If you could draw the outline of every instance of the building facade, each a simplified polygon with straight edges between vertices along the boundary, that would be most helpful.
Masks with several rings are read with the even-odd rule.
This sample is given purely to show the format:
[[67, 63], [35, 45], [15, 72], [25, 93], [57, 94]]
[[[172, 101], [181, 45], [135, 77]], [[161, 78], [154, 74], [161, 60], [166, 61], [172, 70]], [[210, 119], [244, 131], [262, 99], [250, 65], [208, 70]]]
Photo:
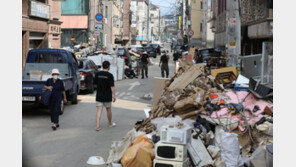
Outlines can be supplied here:
[[[249, 0], [240, 0], [239, 5], [240, 19], [237, 21], [240, 21], [241, 41], [240, 47], [241, 55], [257, 54], [262, 52], [262, 43], [266, 41], [273, 41], [273, 0], [263, 0], [259, 1]], [[227, 26], [227, 10], [229, 10], [231, 6], [232, 0], [211, 0], [211, 12], [209, 22], [211, 26], [212, 31], [215, 33], [214, 42], [215, 47], [225, 47], [227, 44], [227, 36], [226, 32]]]
[[202, 47], [205, 48], [214, 48], [214, 34], [211, 29], [211, 23], [209, 22], [211, 15], [211, 0], [202, 0], [202, 9], [203, 13], [202, 30]]
[[131, 18], [132, 16], [130, 10], [130, 6], [131, 0], [124, 0], [123, 3], [123, 17], [122, 15], [123, 19], [123, 38], [122, 36], [123, 42], [123, 46], [129, 45], [131, 42]]
[[57, 1], [49, 0], [38, 0], [34, 1], [28, 0], [22, 0], [22, 63], [23, 69], [25, 65], [25, 61], [27, 54], [30, 49], [37, 48], [60, 48], [61, 32], [61, 13], [60, 8], [61, 2]]
[[160, 39], [160, 31], [161, 33], [160, 29], [161, 27], [160, 22], [161, 24], [160, 20], [161, 12], [159, 7], [152, 4], [150, 6], [149, 16], [150, 14], [149, 20], [150, 18], [150, 24], [149, 22], [150, 29], [149, 27], [150, 31], [149, 37], [150, 35], [151, 40], [153, 43], [159, 41]]
[[149, 40], [149, 0], [132, 0], [131, 3], [131, 9], [130, 7], [132, 14], [132, 21], [131, 25], [132, 33], [132, 44], [138, 44], [147, 43]]
[[262, 53], [262, 43], [265, 42], [272, 42], [273, 40], [273, 1], [271, 0], [251, 1], [253, 0], [243, 0], [245, 1], [241, 1], [241, 30], [242, 35], [241, 50], [242, 55], [246, 55], [257, 54]]
[[61, 4], [61, 12], [62, 16], [61, 17], [61, 21], [64, 23], [61, 25], [62, 31], [62, 38], [61, 43], [62, 47], [69, 46], [70, 46], [76, 43], [88, 43], [89, 39], [88, 35], [89, 19], [88, 15], [89, 13], [89, 1], [87, 0], [73, 0], [69, 1], [62, 1]]
[[189, 4], [190, 8], [189, 20], [191, 24], [189, 25], [190, 29], [194, 31], [194, 34], [191, 38], [190, 36], [190, 40], [189, 44], [197, 48], [201, 48], [203, 47], [202, 45], [203, 29], [203, 15], [202, 0], [191, 0]]
[[112, 35], [111, 33], [112, 39], [112, 45], [114, 49], [117, 45], [121, 45], [123, 41], [122, 42], [123, 30], [123, 0], [114, 0], [112, 6]]

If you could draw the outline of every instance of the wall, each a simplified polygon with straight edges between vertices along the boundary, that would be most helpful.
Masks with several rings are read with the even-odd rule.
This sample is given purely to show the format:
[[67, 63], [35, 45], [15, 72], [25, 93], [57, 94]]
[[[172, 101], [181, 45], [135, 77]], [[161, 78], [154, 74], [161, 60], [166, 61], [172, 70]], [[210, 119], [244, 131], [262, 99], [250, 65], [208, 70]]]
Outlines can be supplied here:
[[[103, 9], [104, 21], [104, 25], [103, 29], [104, 27], [103, 35], [104, 33], [103, 40], [103, 47], [107, 48], [109, 48], [107, 47], [112, 48], [112, 33], [113, 35], [112, 29], [113, 31], [112, 26], [112, 8], [113, 2], [111, 1], [103, 1]], [[106, 6], [108, 7], [107, 16], [106, 15]]]
[[194, 34], [191, 38], [190, 40], [190, 44], [195, 46], [197, 47], [201, 47], [202, 37], [201, 25], [203, 21], [203, 13], [201, 8], [201, 4], [202, 0], [192, 0], [190, 5], [191, 7], [191, 28], [194, 32]]
[[125, 40], [129, 40], [130, 38], [130, 20], [131, 22], [130, 13], [130, 4], [131, 0], [123, 0], [123, 39]]
[[61, 46], [61, 26], [62, 22], [60, 21], [61, 17], [61, 3], [62, 2], [58, 1], [49, 0], [48, 3], [51, 7], [50, 8], [50, 21], [48, 27], [49, 28], [48, 33], [48, 42], [49, 40], [48, 47], [51, 48], [60, 48]]
[[62, 11], [62, 15], [88, 15], [89, 9], [89, 0], [66, 0], [61, 2]]
[[112, 8], [112, 37], [111, 41], [112, 39], [112, 45], [114, 49], [115, 47], [115, 40], [117, 36], [120, 40], [121, 39], [122, 33], [121, 24], [122, 26], [122, 4], [120, 0], [115, 0], [117, 1], [113, 1]]
[[250, 0], [244, 0], [242, 1], [241, 2], [241, 10], [242, 14], [241, 19], [242, 25], [248, 25], [264, 21], [268, 18], [269, 18], [269, 8], [271, 8], [272, 7], [268, 6], [268, 1], [270, 0], [262, 0], [258, 1]]
[[159, 39], [159, 35], [160, 23], [159, 21], [160, 17], [159, 19], [160, 13], [160, 9], [157, 7], [153, 7], [155, 6], [151, 7], [149, 12], [150, 18], [149, 16], [150, 20], [150, 24], [149, 22], [150, 25], [149, 25], [151, 28], [151, 34], [152, 34], [151, 38], [153, 38], [152, 41], [156, 38]]
[[[41, 19], [37, 17], [33, 17], [29, 16], [29, 8], [30, 10], [29, 4], [29, 0], [22, 0], [22, 65], [23, 69], [24, 69], [26, 57], [28, 52], [30, 48], [30, 43], [34, 42], [39, 43], [34, 46], [34, 48], [47, 48], [48, 46], [48, 34], [49, 28], [48, 19]], [[37, 40], [32, 38], [34, 37], [29, 34], [34, 35], [38, 34], [40, 39]]]

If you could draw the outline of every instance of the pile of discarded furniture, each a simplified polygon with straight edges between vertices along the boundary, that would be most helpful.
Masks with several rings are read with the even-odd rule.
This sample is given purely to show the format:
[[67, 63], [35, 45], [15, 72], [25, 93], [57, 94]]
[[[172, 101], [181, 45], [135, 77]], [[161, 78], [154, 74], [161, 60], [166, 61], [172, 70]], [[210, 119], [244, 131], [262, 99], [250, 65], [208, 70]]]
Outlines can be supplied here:
[[170, 166], [174, 167], [203, 166], [215, 166], [219, 167], [238, 166], [256, 167], [263, 166], [272, 166], [273, 126], [273, 106], [271, 98], [261, 99], [255, 96], [252, 92], [248, 90], [248, 79], [247, 79], [235, 72], [223, 71], [214, 76], [209, 74], [204, 64], [195, 64], [181, 60], [178, 72], [169, 80], [163, 80], [163, 88], [158, 99], [154, 99], [153, 107], [145, 119], [137, 122], [135, 128], [128, 132], [122, 141], [113, 142], [108, 158], [106, 163], [112, 166], [120, 165], [124, 167], [152, 167]]

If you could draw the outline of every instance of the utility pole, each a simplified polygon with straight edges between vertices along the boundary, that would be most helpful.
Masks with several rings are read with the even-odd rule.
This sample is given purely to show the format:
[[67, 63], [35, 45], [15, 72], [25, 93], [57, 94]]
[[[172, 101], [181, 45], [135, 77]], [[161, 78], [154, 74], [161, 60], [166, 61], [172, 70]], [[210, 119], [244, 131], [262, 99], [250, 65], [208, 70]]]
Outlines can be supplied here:
[[89, 43], [90, 45], [94, 45], [95, 44], [94, 37], [94, 26], [95, 22], [94, 24], [95, 20], [95, 0], [89, 0], [89, 10], [88, 21], [89, 19], [88, 28], [88, 33]]
[[226, 27], [227, 41], [227, 45], [226, 43], [228, 58], [227, 65], [230, 66], [235, 66], [239, 68], [239, 57], [241, 53], [241, 23], [239, 9], [239, 0], [227, 0], [226, 17]]
[[160, 23], [160, 18], [161, 12], [159, 7], [158, 23], [158, 27], [159, 25], [158, 30], [158, 39], [160, 42], [160, 27], [161, 21]]

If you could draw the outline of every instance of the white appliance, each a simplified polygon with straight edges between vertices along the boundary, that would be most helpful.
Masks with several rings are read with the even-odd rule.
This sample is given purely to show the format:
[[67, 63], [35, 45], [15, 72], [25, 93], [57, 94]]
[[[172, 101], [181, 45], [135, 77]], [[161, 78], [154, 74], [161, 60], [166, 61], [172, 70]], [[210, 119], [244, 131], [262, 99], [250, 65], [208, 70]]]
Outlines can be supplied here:
[[118, 80], [122, 80], [124, 75], [124, 67], [125, 63], [124, 65], [124, 59], [121, 58], [117, 58], [117, 62], [118, 72]]
[[160, 141], [155, 145], [155, 158], [160, 160], [177, 161], [183, 162], [187, 157], [187, 149], [186, 145], [176, 144], [162, 143], [164, 142]]
[[187, 126], [182, 126], [184, 127], [180, 129], [173, 126], [172, 126], [166, 125], [168, 126], [162, 126], [160, 129], [160, 140], [164, 142], [165, 143], [170, 143], [181, 144], [185, 145], [191, 141], [191, 134], [192, 128]]
[[111, 64], [109, 72], [113, 75], [114, 79], [114, 81], [115, 81], [119, 80], [117, 78], [117, 67], [118, 66], [112, 65]]
[[182, 162], [174, 161], [168, 161], [164, 160], [154, 159], [153, 163], [153, 167], [189, 167], [189, 159], [187, 158], [186, 160]]

